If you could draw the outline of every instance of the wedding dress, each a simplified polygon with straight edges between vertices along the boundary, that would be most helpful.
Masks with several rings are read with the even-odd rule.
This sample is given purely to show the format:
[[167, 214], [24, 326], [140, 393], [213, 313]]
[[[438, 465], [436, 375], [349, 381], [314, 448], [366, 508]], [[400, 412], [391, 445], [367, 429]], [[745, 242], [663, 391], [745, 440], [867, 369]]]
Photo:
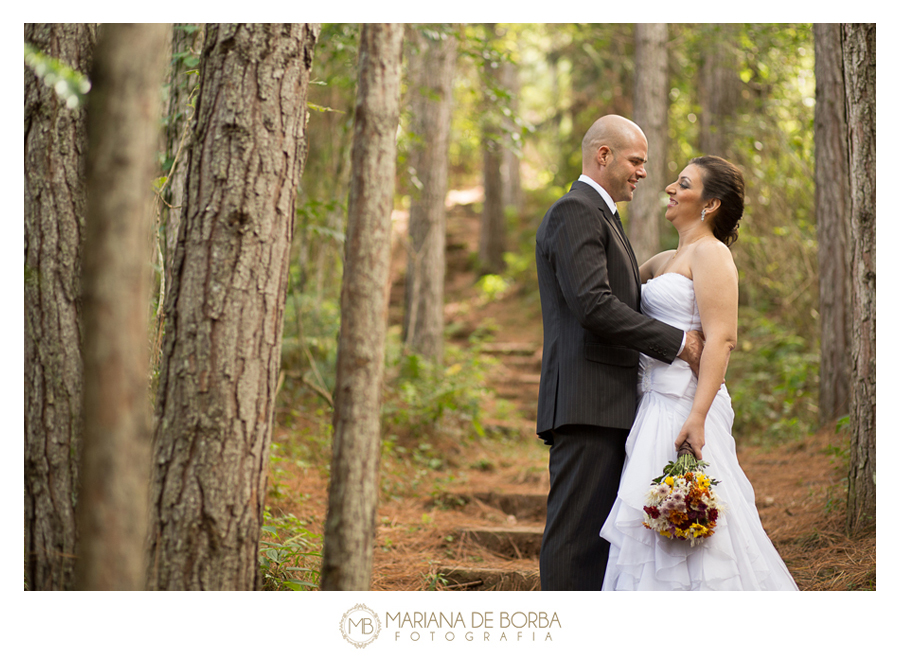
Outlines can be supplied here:
[[[720, 483], [714, 487], [725, 511], [718, 519], [714, 534], [692, 548], [689, 541], [665, 538], [643, 526], [645, 501], [652, 480], [662, 474], [665, 464], [676, 459], [675, 440], [691, 408], [697, 382], [687, 363], [678, 358], [670, 365], [641, 354], [639, 385], [640, 399], [635, 421], [626, 443], [626, 459], [615, 504], [599, 535], [611, 543], [603, 590], [797, 590], [797, 586], [762, 527], [755, 505], [753, 488], [740, 467], [731, 431], [734, 415], [725, 385], [721, 385], [707, 416], [702, 460], [709, 463], [705, 473]], [[648, 281], [642, 288], [642, 312], [685, 331], [701, 328], [692, 280], [678, 273], [667, 273]]]

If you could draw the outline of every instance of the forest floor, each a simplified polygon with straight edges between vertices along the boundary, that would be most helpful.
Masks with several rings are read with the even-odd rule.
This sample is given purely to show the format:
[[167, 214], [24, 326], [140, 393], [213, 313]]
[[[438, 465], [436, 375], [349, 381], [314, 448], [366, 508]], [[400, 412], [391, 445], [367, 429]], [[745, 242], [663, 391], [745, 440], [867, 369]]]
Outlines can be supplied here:
[[[492, 393], [483, 410], [484, 437], [463, 439], [459, 428], [440, 423], [428, 435], [393, 437], [400, 450], [385, 451], [381, 471], [381, 497], [378, 505], [372, 589], [398, 591], [461, 589], [539, 589], [537, 554], [549, 481], [547, 470], [548, 449], [534, 434], [542, 336], [540, 305], [535, 292], [516, 285], [490, 300], [475, 285], [477, 277], [468, 254], [477, 253], [478, 218], [466, 205], [457, 205], [448, 214], [448, 266], [445, 314], [451, 341], [465, 347], [474, 331], [480, 334], [479, 348], [489, 364], [486, 386]], [[775, 446], [747, 437], [737, 437], [739, 460], [754, 487], [761, 520], [801, 590], [875, 590], [875, 533], [851, 540], [844, 534], [845, 498], [843, 463], [834, 455], [844, 439], [827, 431]], [[310, 438], [329, 421], [309, 396], [309, 408], [293, 397], [289, 404], [282, 398], [274, 435], [276, 460], [271, 475], [267, 502], [273, 516], [292, 514], [311, 533], [321, 536], [327, 511], [329, 443], [320, 438], [310, 450]], [[395, 248], [389, 324], [402, 322], [404, 250], [400, 243]]]

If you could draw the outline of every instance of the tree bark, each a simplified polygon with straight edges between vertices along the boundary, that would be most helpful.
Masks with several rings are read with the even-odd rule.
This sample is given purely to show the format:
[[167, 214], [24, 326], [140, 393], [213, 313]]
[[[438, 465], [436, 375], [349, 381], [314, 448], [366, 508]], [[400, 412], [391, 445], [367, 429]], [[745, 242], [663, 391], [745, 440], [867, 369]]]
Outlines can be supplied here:
[[[497, 102], [496, 98], [487, 102], [482, 133], [484, 197], [479, 244], [480, 273], [485, 274], [499, 274], [505, 270], [504, 254], [507, 250], [506, 241], [506, 222], [503, 201], [503, 178], [501, 169], [503, 162], [503, 152], [500, 135], [502, 130], [496, 106]], [[499, 68], [494, 68], [491, 58], [484, 58], [485, 77], [489, 80], [488, 89], [500, 86]], [[489, 40], [496, 33], [496, 24], [487, 24], [486, 28]]]
[[403, 26], [398, 24], [364, 24], [360, 35], [359, 76], [355, 122], [344, 275], [341, 298], [341, 327], [337, 364], [333, 454], [321, 581], [322, 590], [367, 590], [370, 586], [378, 491], [378, 472], [380, 457], [380, 423], [389, 281], [390, 237], [396, 154], [395, 140], [399, 117], [400, 62]]
[[411, 130], [415, 139], [409, 155], [410, 167], [418, 182], [413, 187], [409, 221], [409, 236], [406, 287], [406, 305], [404, 321], [404, 340], [409, 349], [437, 363], [441, 363], [443, 358], [445, 250], [446, 235], [445, 208], [449, 162], [449, 139], [457, 40], [451, 34], [441, 34], [437, 37], [427, 36], [413, 28], [410, 39], [413, 47], [408, 60], [408, 74], [410, 93]]
[[[186, 160], [191, 146], [190, 121], [194, 114], [191, 106], [196, 98], [195, 88], [198, 83], [199, 76], [187, 73], [190, 69], [185, 63], [184, 58], [174, 58], [170, 73], [168, 113], [170, 120], [166, 126], [165, 137], [166, 156], [174, 161], [173, 165], [168, 175], [166, 198], [168, 205], [164, 207], [162, 215], [165, 239], [165, 272], [171, 272], [183, 207], [186, 175]], [[172, 55], [188, 52], [200, 53], [203, 43], [204, 25], [200, 24], [196, 30], [190, 32], [183, 29], [189, 24], [175, 24], [172, 37]]]
[[[521, 182], [520, 152], [521, 140], [516, 148], [505, 146], [503, 150], [501, 170], [502, 178], [502, 191], [503, 205], [505, 209], [512, 209], [520, 218], [524, 212], [524, 199]], [[509, 93], [509, 108], [514, 118], [518, 111], [518, 98], [521, 88], [519, 76], [519, 67], [511, 61], [504, 61], [500, 68], [500, 82]], [[505, 123], [512, 137], [520, 138], [520, 130], [514, 119], [508, 117]]]
[[849, 142], [852, 254], [850, 275], [852, 292], [853, 328], [851, 346], [851, 399], [850, 404], [851, 438], [850, 470], [848, 481], [848, 533], [856, 534], [874, 527], [876, 507], [876, 456], [875, 452], [876, 388], [876, 240], [876, 29], [875, 24], [841, 24]]
[[819, 307], [821, 334], [819, 405], [819, 421], [823, 426], [849, 413], [849, 319], [851, 310], [849, 269], [850, 247], [850, 189], [848, 144], [840, 24], [817, 24], [813, 25], [815, 45], [816, 110], [815, 117], [815, 184], [818, 249]]
[[738, 59], [734, 36], [737, 28], [730, 24], [716, 24], [709, 27], [711, 31], [707, 38], [699, 85], [701, 111], [700, 116], [700, 150], [703, 155], [715, 155], [733, 160], [733, 135], [734, 119], [741, 104], [741, 93], [743, 84], [739, 76]]
[[84, 438], [78, 518], [80, 541], [76, 573], [79, 590], [131, 590], [144, 588], [144, 543], [146, 535], [150, 427], [149, 423], [147, 331], [149, 314], [149, 241], [153, 215], [151, 184], [154, 175], [165, 55], [171, 27], [165, 24], [111, 24], [102, 26], [91, 72], [93, 86], [88, 105], [87, 206], [83, 280], [84, 306]]
[[279, 367], [295, 197], [306, 156], [306, 99], [313, 52], [320, 26], [303, 24], [211, 24], [206, 26], [194, 142], [189, 155], [183, 215], [166, 309], [167, 327], [159, 380], [151, 494], [148, 582], [150, 589], [185, 590], [244, 590], [261, 588], [262, 580], [258, 567], [258, 541], [264, 510], [267, 468]]
[[643, 129], [649, 145], [648, 161], [645, 166], [647, 177], [642, 181], [640, 190], [628, 207], [628, 235], [640, 264], [660, 251], [660, 221], [665, 212], [666, 160], [668, 132], [668, 101], [669, 95], [667, 69], [668, 65], [667, 47], [668, 29], [666, 23], [637, 23], [635, 27], [635, 66], [634, 121]]
[[[26, 66], [24, 77], [24, 197], [25, 239], [24, 334], [24, 547], [26, 587], [33, 590], [69, 590], [75, 587], [75, 557], [77, 549], [76, 506], [82, 438], [82, 400], [83, 368], [81, 352], [81, 255], [85, 206], [84, 161], [87, 143], [84, 108], [71, 109]], [[24, 40], [85, 75], [90, 70], [97, 26], [86, 24], [24, 24]]]

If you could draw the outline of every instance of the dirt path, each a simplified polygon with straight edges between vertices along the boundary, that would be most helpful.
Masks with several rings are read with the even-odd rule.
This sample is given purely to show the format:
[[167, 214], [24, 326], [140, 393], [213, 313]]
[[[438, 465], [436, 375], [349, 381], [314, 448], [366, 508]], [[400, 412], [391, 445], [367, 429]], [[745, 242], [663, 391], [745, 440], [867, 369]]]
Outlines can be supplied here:
[[[546, 447], [533, 435], [540, 366], [541, 325], [539, 303], [524, 290], [514, 287], [501, 298], [485, 304], [473, 286], [476, 278], [469, 265], [468, 254], [477, 250], [477, 219], [471, 213], [455, 212], [448, 221], [447, 322], [459, 328], [454, 340], [465, 341], [465, 336], [481, 327], [492, 328], [482, 350], [497, 363], [490, 371], [488, 384], [497, 398], [516, 408], [516, 419], [486, 419], [487, 439], [463, 442], [443, 436], [420, 437], [441, 454], [443, 464], [439, 469], [400, 467], [399, 473], [383, 467], [372, 590], [480, 589], [539, 589], [537, 558], [548, 483]], [[875, 535], [854, 541], [843, 536], [844, 498], [840, 472], [831, 448], [840, 441], [825, 432], [781, 447], [765, 449], [739, 440], [738, 457], [754, 488], [762, 522], [802, 590], [875, 589]], [[304, 467], [291, 463], [280, 470], [279, 497], [271, 497], [269, 504], [305, 520], [310, 531], [320, 532], [327, 505], [327, 469]], [[276, 441], [297, 441], [297, 430], [281, 425], [276, 430]], [[402, 286], [400, 256], [393, 285]], [[392, 324], [402, 310], [392, 309]], [[402, 300], [396, 290], [391, 298]]]

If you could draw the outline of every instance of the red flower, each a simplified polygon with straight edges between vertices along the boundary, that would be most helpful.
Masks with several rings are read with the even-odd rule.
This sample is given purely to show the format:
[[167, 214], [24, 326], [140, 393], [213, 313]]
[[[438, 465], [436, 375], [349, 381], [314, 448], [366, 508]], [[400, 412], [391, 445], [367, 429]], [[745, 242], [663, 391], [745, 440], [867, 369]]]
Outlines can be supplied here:
[[652, 519], [657, 519], [660, 515], [658, 508], [654, 506], [644, 506], [643, 509]]

